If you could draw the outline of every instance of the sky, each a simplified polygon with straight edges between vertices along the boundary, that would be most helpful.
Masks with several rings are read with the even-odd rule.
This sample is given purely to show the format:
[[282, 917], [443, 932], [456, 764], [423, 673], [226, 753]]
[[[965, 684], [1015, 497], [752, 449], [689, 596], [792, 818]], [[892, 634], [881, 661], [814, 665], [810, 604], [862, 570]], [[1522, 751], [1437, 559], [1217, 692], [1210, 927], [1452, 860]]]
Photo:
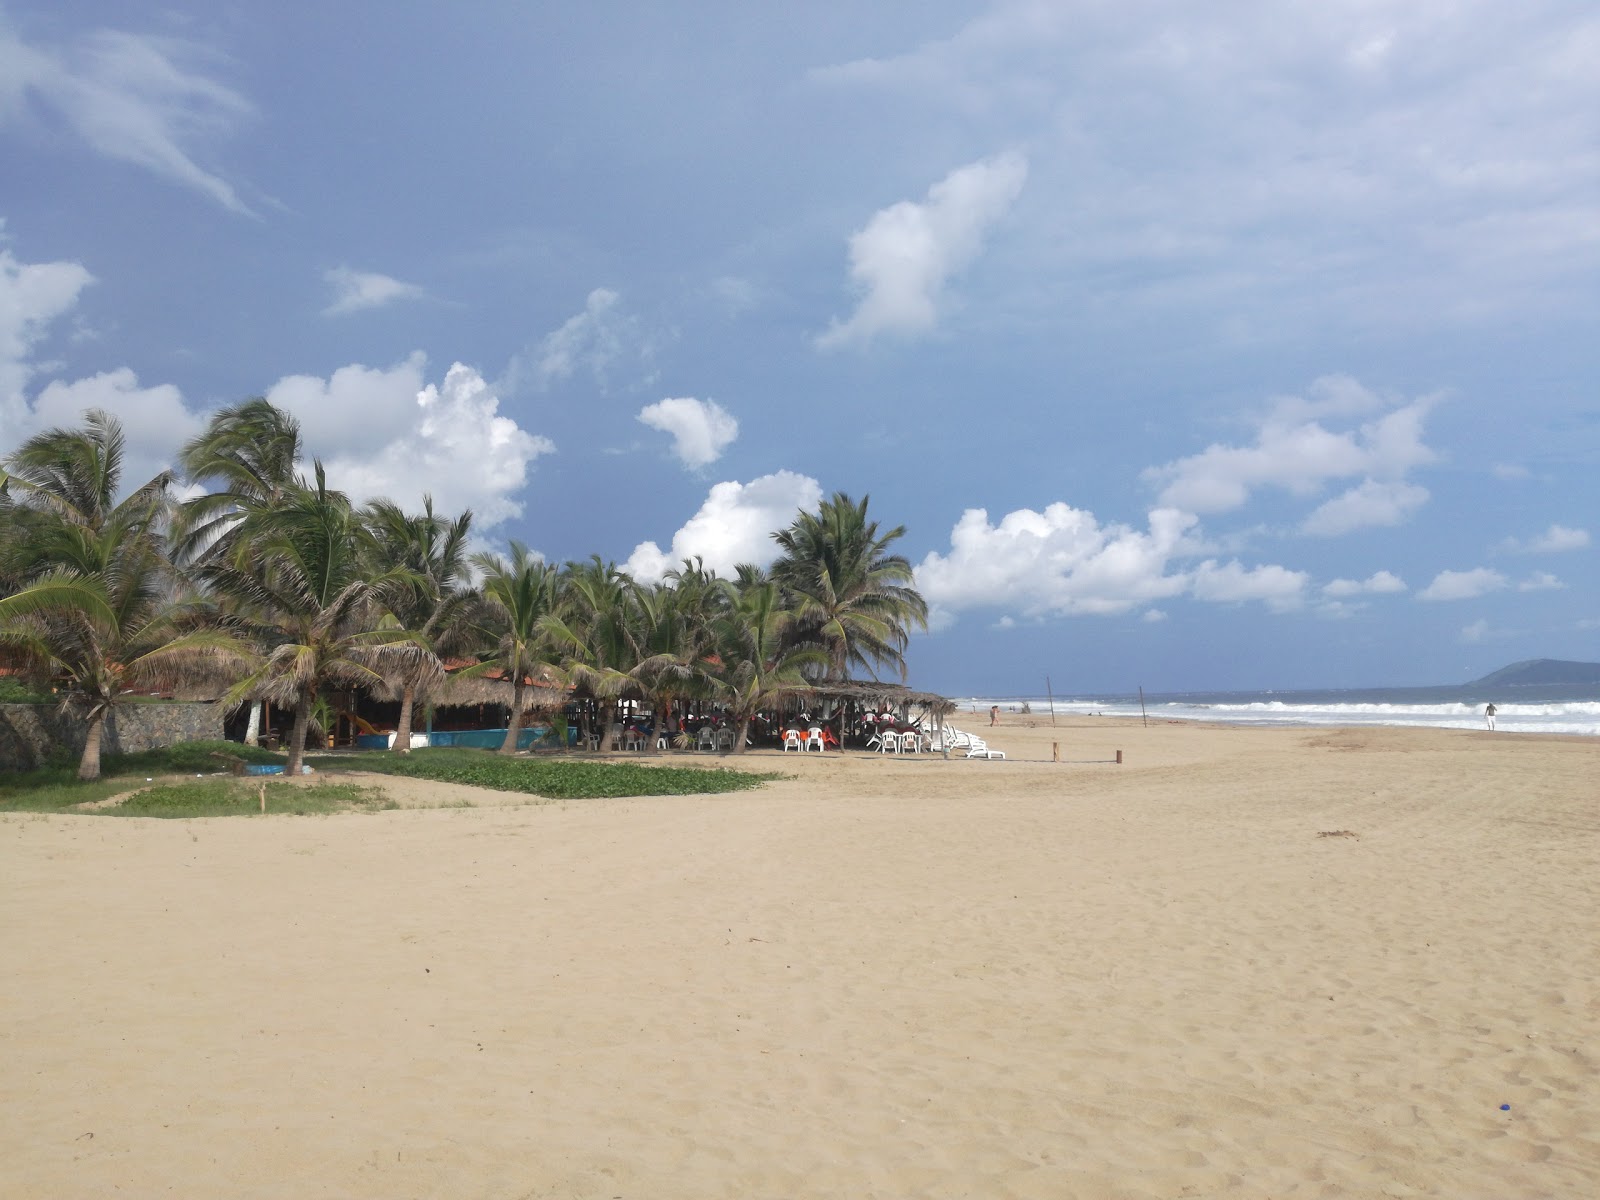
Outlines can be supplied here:
[[770, 533], [835, 491], [861, 498], [913, 565], [933, 619], [907, 653], [913, 685], [959, 695], [1072, 694], [1463, 683], [1526, 657], [1600, 660], [1600, 12], [1589, 0], [1218, 0], [812, 3], [462, 3], [0, 0], [0, 454], [97, 406], [121, 417], [131, 445], [130, 485], [162, 469], [215, 408], [263, 394], [301, 420], [308, 451], [351, 496], [474, 511], [481, 546], [520, 541], [556, 562], [599, 555], [650, 581], [694, 554], [721, 571], [776, 554]]

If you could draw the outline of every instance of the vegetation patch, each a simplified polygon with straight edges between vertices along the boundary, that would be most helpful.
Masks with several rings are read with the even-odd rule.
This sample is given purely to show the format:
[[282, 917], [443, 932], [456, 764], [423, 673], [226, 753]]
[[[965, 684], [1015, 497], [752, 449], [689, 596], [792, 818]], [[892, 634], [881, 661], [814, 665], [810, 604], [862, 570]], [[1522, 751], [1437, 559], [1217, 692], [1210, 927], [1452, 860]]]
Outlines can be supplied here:
[[314, 815], [356, 811], [369, 812], [398, 807], [379, 790], [340, 782], [321, 782], [304, 785], [252, 782], [228, 778], [155, 785], [142, 790], [118, 804], [99, 810], [104, 815], [133, 817], [184, 818], [261, 815], [263, 793], [266, 814]]
[[206, 775], [229, 771], [232, 763], [283, 763], [284, 755], [221, 740], [205, 740], [141, 752], [106, 756], [102, 761], [102, 774], [99, 780], [84, 782], [76, 778], [76, 764], [62, 763], [22, 772], [0, 772], [0, 811], [68, 812], [81, 805], [98, 802], [128, 791], [131, 781], [174, 775]]
[[405, 756], [378, 754], [353, 761], [349, 759], [317, 760], [319, 769], [347, 768], [561, 799], [708, 794], [732, 792], [754, 788], [766, 781], [784, 778], [781, 774], [748, 772], [723, 768], [697, 768], [504, 757], [491, 751], [457, 748], [420, 749]]

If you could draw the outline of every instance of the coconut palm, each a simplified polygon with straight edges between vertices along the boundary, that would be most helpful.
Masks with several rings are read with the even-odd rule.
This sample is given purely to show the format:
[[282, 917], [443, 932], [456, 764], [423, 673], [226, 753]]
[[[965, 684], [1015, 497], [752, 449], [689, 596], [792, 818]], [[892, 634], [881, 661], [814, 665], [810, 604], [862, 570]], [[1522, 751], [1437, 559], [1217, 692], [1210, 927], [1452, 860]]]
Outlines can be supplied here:
[[292, 486], [302, 482], [297, 472], [302, 449], [299, 421], [260, 397], [215, 411], [205, 430], [183, 446], [177, 462], [189, 482], [210, 484], [215, 489], [181, 504], [175, 524], [175, 546], [181, 559], [201, 559], [237, 545], [237, 540], [226, 536], [250, 514], [278, 503]]
[[[207, 484], [213, 489], [178, 506], [175, 516], [173, 542], [177, 559], [188, 562], [214, 561], [232, 553], [247, 561], [252, 543], [234, 534], [247, 515], [263, 511], [280, 502], [289, 489], [303, 482], [297, 472], [302, 448], [299, 421], [259, 396], [214, 412], [204, 431], [185, 444], [179, 453], [178, 463], [190, 484]], [[262, 701], [252, 701], [245, 737], [246, 744], [257, 744], [262, 715]], [[216, 597], [222, 605], [238, 603], [226, 597]]]
[[398, 566], [379, 571], [372, 567], [371, 537], [345, 495], [327, 487], [323, 465], [316, 461], [312, 484], [290, 486], [276, 504], [247, 512], [236, 529], [239, 539], [250, 543], [249, 555], [229, 555], [201, 566], [200, 574], [215, 590], [258, 616], [260, 637], [271, 647], [260, 666], [229, 693], [230, 700], [261, 697], [294, 711], [287, 770], [292, 774], [300, 771], [311, 710], [318, 697], [335, 688], [364, 687], [379, 695], [392, 694], [392, 681], [413, 672], [426, 673], [431, 656], [410, 631], [378, 628], [379, 612], [394, 594], [417, 585], [414, 574]]
[[868, 496], [857, 502], [841, 491], [822, 503], [818, 513], [799, 513], [789, 528], [773, 534], [783, 552], [770, 571], [796, 609], [794, 636], [826, 650], [825, 678], [844, 680], [853, 665], [873, 673], [886, 664], [905, 676], [904, 654], [912, 627], [927, 628], [927, 605], [915, 587], [911, 562], [888, 548], [906, 532], [903, 525], [881, 533], [877, 523], [867, 519]]
[[551, 631], [559, 605], [558, 570], [519, 542], [512, 541], [510, 558], [482, 552], [471, 560], [482, 576], [479, 629], [490, 643], [476, 664], [459, 673], [463, 677], [498, 675], [509, 679], [513, 693], [506, 737], [499, 753], [515, 753], [529, 686], [562, 682]]
[[805, 672], [827, 664], [827, 653], [815, 646], [796, 646], [789, 635], [797, 613], [784, 607], [778, 585], [768, 580], [741, 586], [731, 582], [723, 582], [730, 603], [713, 624], [715, 655], [706, 662], [707, 675], [718, 698], [736, 723], [734, 752], [743, 753], [751, 723], [757, 712], [812, 689]]
[[[639, 615], [640, 588], [631, 577], [597, 555], [585, 562], [569, 562], [561, 576], [561, 610], [549, 626], [567, 676], [577, 687], [598, 701], [602, 735], [612, 724], [618, 697], [645, 691], [644, 679], [666, 661], [654, 662], [642, 645]], [[599, 743], [602, 753], [610, 751], [610, 738], [602, 736]]]
[[[396, 626], [412, 631], [420, 645], [437, 657], [464, 635], [473, 594], [465, 585], [467, 570], [466, 544], [472, 521], [470, 509], [451, 521], [435, 514], [431, 495], [425, 495], [423, 513], [407, 514], [389, 500], [375, 500], [368, 505], [363, 516], [373, 536], [374, 563], [381, 568], [401, 567], [415, 576], [415, 586], [393, 590], [386, 604]], [[394, 744], [396, 753], [409, 754], [415, 700], [426, 697], [426, 680], [441, 677], [433, 664], [422, 663], [422, 669], [400, 680], [401, 704]]]
[[77, 777], [98, 779], [105, 724], [130, 689], [162, 690], [214, 681], [242, 667], [246, 649], [228, 633], [197, 622], [194, 605], [184, 600], [161, 541], [169, 506], [169, 475], [162, 473], [118, 502], [125, 447], [119, 422], [99, 410], [88, 413], [82, 430], [50, 430], [28, 441], [7, 461], [10, 522], [28, 528], [27, 552], [12, 557], [8, 568], [22, 585], [0, 602], [0, 642], [12, 662], [63, 690], [63, 706], [88, 722]]

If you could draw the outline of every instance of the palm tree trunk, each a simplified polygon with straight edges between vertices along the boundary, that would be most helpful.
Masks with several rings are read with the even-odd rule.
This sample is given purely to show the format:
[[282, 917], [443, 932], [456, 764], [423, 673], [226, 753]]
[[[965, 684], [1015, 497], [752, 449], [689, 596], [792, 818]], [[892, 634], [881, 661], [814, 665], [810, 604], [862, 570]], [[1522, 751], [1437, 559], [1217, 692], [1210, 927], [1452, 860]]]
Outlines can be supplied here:
[[403, 691], [400, 711], [393, 749], [397, 754], [409, 754], [415, 694], [415, 688], [409, 684], [404, 687]]
[[258, 700], [252, 704], [245, 734], [244, 743], [251, 746], [258, 746], [263, 706], [262, 701]]
[[296, 703], [294, 720], [291, 729], [288, 761], [285, 769], [288, 776], [300, 776], [304, 758], [305, 741], [309, 724], [311, 701], [309, 696], [302, 695]]
[[600, 754], [611, 754], [611, 728], [615, 720], [616, 708], [614, 702], [602, 704], [600, 711], [600, 727], [601, 735], [599, 745]]
[[77, 774], [77, 779], [86, 781], [99, 779], [101, 769], [101, 750], [106, 714], [104, 709], [95, 711], [90, 717], [85, 740], [85, 744]]
[[521, 724], [525, 686], [519, 677], [514, 684], [513, 701], [509, 717], [506, 737], [498, 753], [504, 755], [514, 754], [517, 749], [516, 745]]
[[733, 752], [737, 754], [745, 753], [749, 729], [753, 718], [753, 714], [740, 716], [737, 724], [736, 739]]

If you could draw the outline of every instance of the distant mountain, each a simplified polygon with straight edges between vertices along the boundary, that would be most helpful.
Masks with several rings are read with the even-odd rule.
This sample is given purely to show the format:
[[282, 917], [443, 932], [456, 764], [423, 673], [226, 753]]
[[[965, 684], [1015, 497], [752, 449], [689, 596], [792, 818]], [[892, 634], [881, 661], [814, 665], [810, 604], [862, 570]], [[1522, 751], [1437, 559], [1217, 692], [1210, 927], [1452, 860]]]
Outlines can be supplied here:
[[1581, 685], [1600, 684], [1600, 664], [1546, 659], [1537, 659], [1515, 663], [1502, 668], [1467, 686], [1488, 688], [1533, 687], [1546, 687], [1558, 685]]

